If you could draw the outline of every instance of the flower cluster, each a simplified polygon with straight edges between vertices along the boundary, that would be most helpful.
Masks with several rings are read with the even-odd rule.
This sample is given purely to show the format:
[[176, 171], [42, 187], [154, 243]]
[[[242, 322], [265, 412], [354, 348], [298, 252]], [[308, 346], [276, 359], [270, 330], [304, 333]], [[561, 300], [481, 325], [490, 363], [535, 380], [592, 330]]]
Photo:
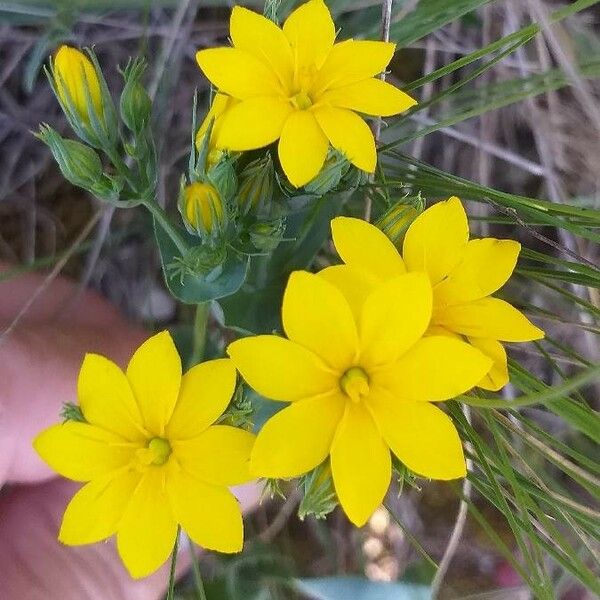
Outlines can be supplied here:
[[[396, 47], [386, 42], [348, 40], [337, 42], [335, 25], [323, 0], [310, 0], [292, 12], [282, 26], [242, 7], [233, 8], [230, 25], [231, 47], [199, 50], [196, 61], [217, 91], [205, 120], [194, 133], [188, 171], [181, 179], [178, 207], [184, 227], [174, 226], [156, 201], [156, 156], [149, 126], [151, 102], [141, 83], [144, 64], [135, 60], [125, 68], [119, 115], [129, 132], [126, 140], [94, 54], [63, 47], [56, 54], [49, 73], [54, 90], [80, 142], [65, 140], [47, 126], [40, 131], [69, 180], [120, 206], [144, 205], [152, 213], [167, 284], [176, 297], [197, 307], [206, 320], [211, 301], [235, 294], [247, 280], [250, 262], [258, 253], [263, 261], [244, 292], [256, 292], [259, 305], [269, 288], [285, 287], [281, 310], [282, 334], [250, 335], [229, 343], [227, 357], [200, 363], [183, 375], [180, 357], [167, 331], [151, 337], [134, 354], [125, 372], [102, 356], [86, 355], [78, 380], [79, 407], [70, 411], [68, 420], [41, 433], [33, 443], [40, 456], [60, 475], [85, 483], [67, 506], [58, 539], [67, 544], [88, 544], [116, 535], [118, 552], [134, 578], [158, 569], [172, 551], [180, 525], [199, 546], [223, 552], [239, 552], [243, 543], [242, 515], [229, 487], [257, 478], [288, 479], [306, 475], [305, 489], [320, 487], [325, 514], [337, 500], [353, 524], [361, 527], [381, 503], [389, 487], [394, 462], [418, 476], [446, 481], [466, 476], [466, 463], [458, 430], [438, 403], [458, 397], [475, 387], [499, 391], [509, 380], [504, 342], [539, 340], [545, 334], [508, 302], [492, 296], [507, 282], [515, 267], [521, 245], [511, 240], [470, 239], [467, 214], [456, 196], [422, 211], [420, 194], [414, 206], [396, 205], [374, 224], [353, 217], [335, 217], [331, 222], [332, 240], [343, 263], [313, 273], [295, 268], [311, 261], [272, 255], [283, 238], [301, 249], [318, 216], [309, 203], [331, 193], [354, 193], [362, 172], [374, 173], [377, 161], [375, 139], [363, 117], [399, 114], [416, 103], [411, 97], [377, 77], [388, 65]], [[286, 404], [255, 435], [236, 425], [247, 424], [249, 398], [237, 387], [241, 421], [224, 416], [236, 389], [237, 371], [259, 396]], [[302, 253], [313, 257], [324, 235]], [[98, 149], [113, 163], [106, 173]], [[324, 231], [331, 218], [320, 219]], [[180, 277], [173, 284], [174, 265]]]

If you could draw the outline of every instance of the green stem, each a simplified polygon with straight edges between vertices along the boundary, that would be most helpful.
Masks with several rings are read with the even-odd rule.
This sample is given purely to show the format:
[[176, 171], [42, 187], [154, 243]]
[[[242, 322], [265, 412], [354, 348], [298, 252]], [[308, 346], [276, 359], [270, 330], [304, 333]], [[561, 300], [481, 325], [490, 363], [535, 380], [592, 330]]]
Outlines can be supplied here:
[[205, 302], [197, 304], [194, 324], [193, 337], [193, 346], [192, 355], [190, 359], [190, 367], [201, 362], [204, 356], [206, 343], [207, 324], [210, 311], [210, 302]]
[[174, 600], [174, 596], [175, 578], [178, 549], [179, 537], [182, 528], [178, 525], [176, 537], [173, 549], [171, 562], [170, 567], [170, 572], [169, 576], [168, 589], [167, 593], [166, 600]]
[[183, 257], [186, 255], [188, 250], [188, 245], [184, 239], [170, 221], [165, 212], [157, 203], [151, 200], [145, 200], [141, 202], [151, 213], [158, 224], [171, 239]]
[[199, 564], [198, 558], [195, 547], [191, 539], [188, 538], [191, 559], [193, 575], [198, 598], [198, 600], [207, 600], [206, 594], [200, 569]]

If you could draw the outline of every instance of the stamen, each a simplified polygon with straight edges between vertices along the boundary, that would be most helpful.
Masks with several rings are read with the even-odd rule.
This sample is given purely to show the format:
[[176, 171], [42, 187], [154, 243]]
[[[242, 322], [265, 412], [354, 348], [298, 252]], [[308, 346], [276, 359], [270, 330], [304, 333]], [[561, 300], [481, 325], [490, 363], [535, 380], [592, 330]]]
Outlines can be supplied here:
[[349, 368], [340, 379], [339, 385], [344, 394], [350, 398], [354, 402], [358, 402], [369, 394], [369, 380], [368, 376], [362, 368], [358, 367]]

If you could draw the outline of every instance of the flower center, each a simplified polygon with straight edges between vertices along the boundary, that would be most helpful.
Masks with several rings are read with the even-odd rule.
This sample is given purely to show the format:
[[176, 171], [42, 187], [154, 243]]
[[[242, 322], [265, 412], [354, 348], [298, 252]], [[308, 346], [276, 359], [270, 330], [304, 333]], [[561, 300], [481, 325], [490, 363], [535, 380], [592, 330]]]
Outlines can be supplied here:
[[302, 91], [290, 98], [291, 103], [297, 110], [306, 110], [310, 108], [313, 104], [311, 99], [307, 93]]
[[369, 392], [369, 377], [363, 369], [359, 367], [352, 367], [345, 372], [339, 381], [340, 389], [354, 402], [358, 402], [363, 398], [367, 396]]
[[153, 465], [158, 466], [162, 465], [166, 463], [172, 451], [169, 441], [163, 438], [155, 437], [149, 441], [146, 447], [137, 451], [137, 457], [141, 463], [147, 466]]

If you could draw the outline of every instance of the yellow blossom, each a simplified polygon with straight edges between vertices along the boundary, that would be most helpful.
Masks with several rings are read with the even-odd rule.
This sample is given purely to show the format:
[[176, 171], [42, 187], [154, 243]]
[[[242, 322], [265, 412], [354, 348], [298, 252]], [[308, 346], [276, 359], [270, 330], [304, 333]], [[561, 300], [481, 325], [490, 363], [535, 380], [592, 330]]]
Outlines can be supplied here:
[[402, 255], [378, 228], [360, 219], [339, 217], [332, 221], [332, 230], [335, 246], [345, 265], [331, 267], [322, 271], [321, 275], [337, 285], [359, 305], [373, 286], [404, 273], [423, 272], [427, 274], [433, 288], [433, 312], [427, 335], [443, 335], [466, 340], [493, 360], [493, 367], [478, 384], [483, 389], [498, 390], [508, 382], [507, 357], [502, 342], [523, 342], [542, 338], [545, 334], [508, 302], [490, 296], [505, 284], [514, 270], [521, 246], [517, 241], [491, 238], [469, 240], [469, 229], [466, 214], [460, 200], [454, 196], [429, 208], [416, 218], [407, 231], [404, 239]]
[[195, 182], [185, 187], [183, 191], [183, 212], [187, 223], [195, 230], [208, 233], [209, 234], [219, 229], [223, 225], [224, 217], [224, 212], [222, 199], [217, 191], [212, 185], [207, 183]]
[[243, 528], [239, 503], [227, 487], [249, 481], [248, 462], [255, 436], [240, 429], [214, 424], [228, 405], [236, 384], [235, 368], [229, 359], [212, 360], [193, 367], [183, 377], [180, 358], [168, 332], [162, 332], [148, 339], [134, 354], [125, 373], [105, 357], [93, 354], [86, 355], [78, 379], [78, 402], [86, 422], [68, 421], [45, 430], [34, 440], [34, 447], [45, 462], [59, 474], [76, 481], [87, 482], [73, 497], [66, 509], [58, 539], [69, 546], [102, 541], [116, 533], [118, 551], [131, 575], [137, 578], [153, 573], [167, 558], [173, 549], [178, 523], [196, 543], [206, 548], [230, 553], [242, 550]]
[[368, 172], [374, 172], [377, 160], [374, 138], [367, 124], [356, 112], [372, 116], [390, 116], [404, 111], [416, 103], [413, 99], [393, 86], [376, 78], [387, 66], [396, 50], [393, 43], [351, 40], [335, 43], [336, 29], [328, 9], [322, 0], [310, 0], [293, 11], [281, 28], [265, 17], [238, 6], [232, 10], [230, 25], [230, 36], [234, 46], [202, 50], [197, 53], [198, 64], [209, 80], [220, 92], [240, 101], [224, 115], [216, 144], [236, 152], [264, 147], [278, 140], [278, 153], [283, 170], [291, 183], [297, 188], [309, 182], [319, 173], [327, 155], [329, 143], [358, 168]]
[[219, 162], [222, 157], [225, 149], [217, 144], [224, 116], [227, 110], [233, 106], [236, 102], [233, 98], [223, 94], [217, 93], [214, 98], [208, 113], [199, 128], [196, 135], [196, 146], [199, 150], [211, 123], [213, 123], [213, 126], [208, 146], [207, 167], [210, 168]]
[[74, 107], [79, 117], [86, 123], [90, 124], [90, 118], [88, 110], [88, 93], [98, 119], [103, 115], [102, 97], [99, 79], [94, 66], [88, 57], [78, 49], [63, 44], [58, 50], [53, 60], [53, 77], [56, 90], [63, 105], [68, 106], [70, 101]]
[[259, 393], [268, 398], [292, 403], [267, 421], [259, 433], [251, 455], [251, 473], [261, 477], [286, 478], [298, 476], [311, 470], [330, 456], [334, 486], [341, 505], [353, 523], [362, 526], [381, 502], [389, 485], [391, 474], [390, 450], [413, 471], [426, 477], [445, 480], [464, 477], [466, 467], [459, 436], [450, 418], [431, 402], [447, 400], [473, 387], [490, 368], [491, 361], [483, 353], [462, 341], [445, 336], [422, 337], [431, 319], [432, 291], [428, 278], [422, 273], [399, 275], [374, 288], [358, 311], [356, 304], [350, 304], [338, 288], [322, 277], [301, 271], [292, 273], [285, 291], [282, 310], [282, 321], [288, 339], [274, 335], [263, 335], [239, 339], [228, 346], [228, 353], [247, 382]]

